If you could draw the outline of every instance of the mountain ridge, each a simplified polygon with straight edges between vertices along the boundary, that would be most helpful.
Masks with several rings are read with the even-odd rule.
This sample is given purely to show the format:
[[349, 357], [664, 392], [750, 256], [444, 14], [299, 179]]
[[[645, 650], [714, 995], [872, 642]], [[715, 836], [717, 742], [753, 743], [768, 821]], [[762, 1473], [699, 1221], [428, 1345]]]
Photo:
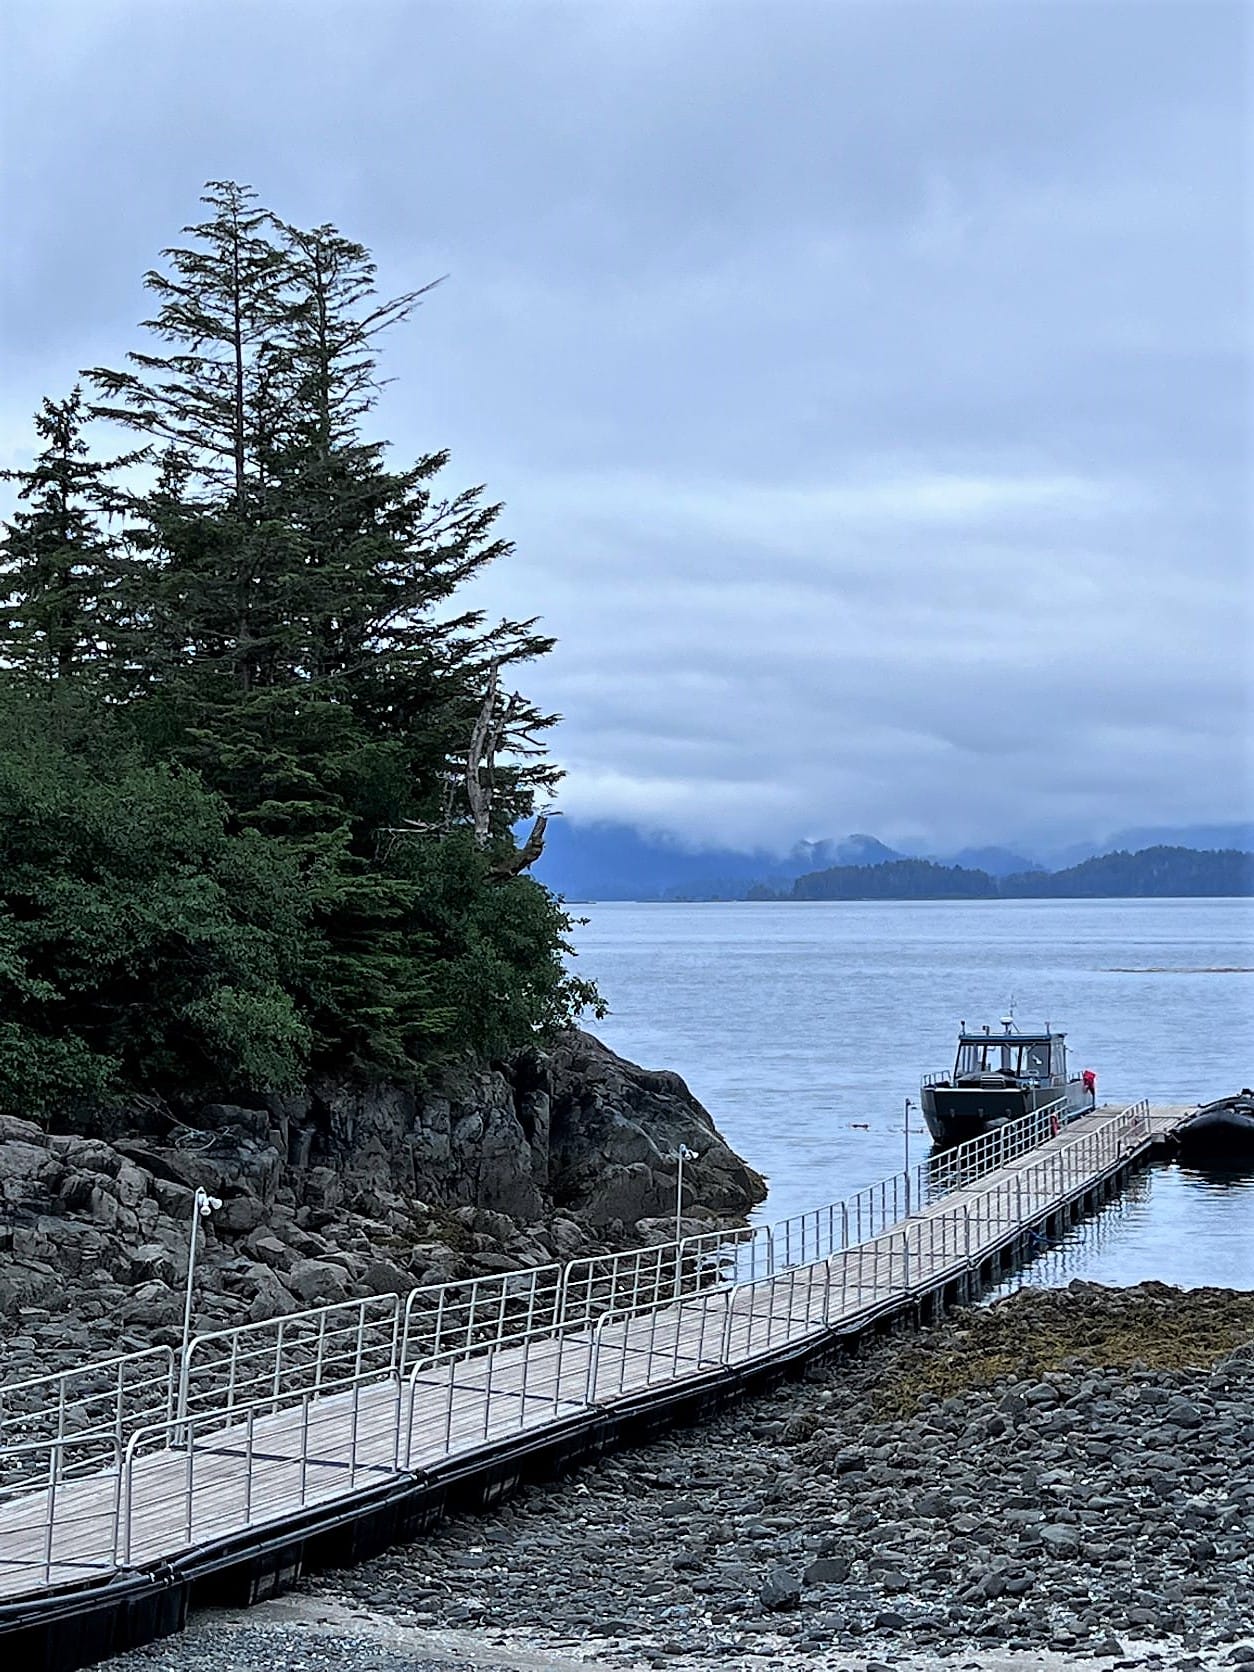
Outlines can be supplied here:
[[[784, 895], [800, 877], [840, 866], [872, 867], [908, 860], [984, 873], [995, 879], [1032, 875], [1051, 875], [1107, 853], [1144, 851], [1156, 847], [1177, 847], [1195, 851], [1254, 851], [1254, 823], [1130, 829], [1104, 840], [1052, 849], [1032, 846], [1031, 851], [995, 844], [967, 846], [949, 854], [924, 843], [893, 847], [866, 833], [796, 842], [787, 851], [685, 843], [678, 838], [613, 820], [578, 821], [562, 817], [550, 821], [545, 851], [532, 871], [538, 880], [567, 899], [621, 901], [731, 899]], [[1181, 838], [1193, 833], [1195, 839], [1167, 841], [1164, 836]]]

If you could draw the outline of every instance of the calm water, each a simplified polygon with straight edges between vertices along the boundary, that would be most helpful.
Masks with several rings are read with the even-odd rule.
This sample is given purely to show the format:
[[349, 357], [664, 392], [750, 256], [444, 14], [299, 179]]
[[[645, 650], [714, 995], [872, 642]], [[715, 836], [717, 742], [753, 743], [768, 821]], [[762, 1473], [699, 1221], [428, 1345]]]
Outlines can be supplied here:
[[[1048, 1022], [1067, 1031], [1074, 1066], [1095, 1068], [1102, 1101], [1199, 1102], [1254, 1084], [1254, 900], [849, 903], [599, 904], [577, 908], [588, 920], [576, 933], [580, 972], [596, 979], [612, 1010], [596, 1030], [615, 1049], [638, 1062], [681, 1072], [737, 1151], [768, 1176], [771, 1194], [764, 1212], [772, 1218], [844, 1196], [902, 1165], [904, 1099], [917, 1096], [920, 1072], [951, 1066], [958, 1021], [995, 1024], [1012, 1000], [1022, 1027]], [[1074, 1233], [1034, 1268], [1032, 1281], [1080, 1276], [1107, 1282], [1222, 1283], [1254, 1289], [1254, 1177], [1210, 1178], [1175, 1167], [1156, 1167], [1120, 1203]], [[929, 1142], [913, 1109], [909, 1142], [916, 1160]]]

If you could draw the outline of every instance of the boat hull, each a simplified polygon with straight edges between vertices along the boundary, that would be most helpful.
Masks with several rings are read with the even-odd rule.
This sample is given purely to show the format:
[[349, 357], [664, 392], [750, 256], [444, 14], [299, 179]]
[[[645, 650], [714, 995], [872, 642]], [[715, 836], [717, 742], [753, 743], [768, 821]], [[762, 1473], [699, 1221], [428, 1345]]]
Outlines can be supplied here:
[[[1012, 1084], [997, 1086], [931, 1085], [922, 1092], [921, 1105], [925, 1121], [937, 1145], [948, 1146], [964, 1142], [1022, 1118], [1034, 1109], [1057, 1101], [1062, 1094], [1057, 1086], [1039, 1088]], [[1077, 1084], [1068, 1088], [1068, 1114], [1080, 1105]]]
[[1020, 1087], [999, 1089], [931, 1087], [923, 1105], [924, 1118], [933, 1138], [938, 1144], [949, 1145], [964, 1142], [998, 1126], [1005, 1125], [1029, 1112], [1026, 1094]]
[[1254, 1099], [1243, 1097], [1222, 1100], [1205, 1107], [1187, 1121], [1179, 1131], [1177, 1141], [1179, 1158], [1186, 1163], [1198, 1162], [1206, 1164], [1224, 1163], [1245, 1165], [1254, 1160]]

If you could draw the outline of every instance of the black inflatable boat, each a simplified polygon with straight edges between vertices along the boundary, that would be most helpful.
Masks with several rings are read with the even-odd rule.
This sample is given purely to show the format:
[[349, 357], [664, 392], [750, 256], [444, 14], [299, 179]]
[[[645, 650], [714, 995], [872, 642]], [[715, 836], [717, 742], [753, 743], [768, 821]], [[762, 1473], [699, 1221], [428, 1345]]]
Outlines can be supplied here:
[[1186, 1162], [1234, 1162], [1254, 1161], [1254, 1091], [1244, 1087], [1240, 1093], [1214, 1101], [1200, 1108], [1180, 1129], [1177, 1136], [1180, 1159]]

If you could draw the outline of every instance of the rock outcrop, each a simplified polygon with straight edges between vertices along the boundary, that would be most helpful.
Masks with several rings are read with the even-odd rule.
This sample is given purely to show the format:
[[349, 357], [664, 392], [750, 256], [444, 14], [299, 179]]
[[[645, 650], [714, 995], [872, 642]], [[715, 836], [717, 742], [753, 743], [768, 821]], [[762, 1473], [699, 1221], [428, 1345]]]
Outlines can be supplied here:
[[620, 1058], [587, 1033], [567, 1034], [548, 1060], [546, 1143], [550, 1184], [556, 1201], [576, 1207], [595, 1224], [609, 1228], [674, 1211], [677, 1155], [681, 1143], [696, 1157], [685, 1165], [685, 1203], [693, 1201], [719, 1215], [736, 1215], [765, 1196], [764, 1180], [733, 1153], [679, 1075], [669, 1071], [647, 1071]]
[[121, 1350], [176, 1336], [194, 1193], [200, 1186], [223, 1203], [207, 1220], [195, 1314], [198, 1328], [265, 1317], [342, 1298], [562, 1260], [626, 1243], [664, 1239], [674, 1219], [677, 1146], [686, 1145], [684, 1212], [694, 1223], [742, 1215], [766, 1193], [763, 1181], [732, 1152], [680, 1077], [628, 1064], [588, 1034], [573, 1032], [548, 1053], [449, 1074], [427, 1093], [323, 1081], [299, 1097], [268, 1097], [249, 1104], [206, 1104], [176, 1112], [156, 1103], [95, 1116], [83, 1131], [46, 1133], [33, 1123], [0, 1117], [0, 1332], [7, 1337], [10, 1377], [44, 1367], [50, 1353]]

